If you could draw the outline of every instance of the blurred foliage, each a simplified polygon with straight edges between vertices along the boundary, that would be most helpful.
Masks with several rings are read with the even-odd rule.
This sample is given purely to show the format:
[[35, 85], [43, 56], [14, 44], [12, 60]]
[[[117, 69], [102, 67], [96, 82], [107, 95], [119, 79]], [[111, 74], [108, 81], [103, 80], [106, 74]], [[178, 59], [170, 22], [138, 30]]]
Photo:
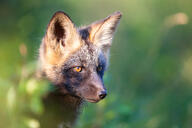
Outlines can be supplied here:
[[192, 124], [192, 38], [191, 34], [192, 26], [191, 20], [192, 16], [192, 1], [188, 0], [120, 0], [117, 1], [103, 0], [92, 1], [88, 0], [49, 0], [45, 1], [41, 0], [1, 0], [0, 3], [0, 96], [0, 128], [36, 128], [40, 127], [39, 121], [32, 118], [25, 112], [28, 111], [35, 114], [39, 114], [43, 113], [43, 107], [40, 98], [44, 92], [48, 89], [47, 82], [38, 80], [34, 77], [35, 65], [38, 55], [38, 49], [42, 38], [45, 32], [47, 23], [55, 11], [62, 10], [69, 14], [77, 26], [84, 24], [88, 24], [96, 20], [103, 18], [113, 12], [118, 10], [122, 12], [123, 16], [114, 40], [111, 52], [111, 63], [108, 71], [105, 75], [105, 83], [108, 89], [108, 95], [106, 99], [96, 104], [87, 103], [84, 107], [77, 123], [77, 128], [174, 128], [191, 128]]

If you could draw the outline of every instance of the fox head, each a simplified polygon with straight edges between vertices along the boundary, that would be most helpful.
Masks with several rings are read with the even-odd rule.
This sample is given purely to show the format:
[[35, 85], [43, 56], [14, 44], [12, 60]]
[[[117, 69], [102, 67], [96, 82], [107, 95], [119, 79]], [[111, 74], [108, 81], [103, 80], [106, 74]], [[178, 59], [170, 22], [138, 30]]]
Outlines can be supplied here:
[[77, 28], [67, 14], [63, 12], [59, 11], [54, 14], [48, 25], [46, 33], [42, 41], [39, 52], [40, 53], [39, 57], [40, 67], [41, 72], [56, 86], [65, 93], [77, 96], [87, 101], [92, 102], [97, 102], [104, 98], [107, 94], [106, 89], [103, 82], [103, 76], [108, 64], [110, 47], [112, 43], [112, 39], [116, 28], [121, 17], [121, 12], [116, 12], [104, 19], [93, 23], [85, 27]]

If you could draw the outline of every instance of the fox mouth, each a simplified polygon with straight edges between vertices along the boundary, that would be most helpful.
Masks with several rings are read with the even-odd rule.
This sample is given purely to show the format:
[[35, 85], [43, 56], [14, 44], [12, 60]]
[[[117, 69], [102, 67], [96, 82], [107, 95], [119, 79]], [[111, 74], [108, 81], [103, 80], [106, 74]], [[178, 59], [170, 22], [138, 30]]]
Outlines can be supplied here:
[[96, 103], [100, 101], [101, 100], [89, 99], [84, 99], [87, 101], [92, 103]]

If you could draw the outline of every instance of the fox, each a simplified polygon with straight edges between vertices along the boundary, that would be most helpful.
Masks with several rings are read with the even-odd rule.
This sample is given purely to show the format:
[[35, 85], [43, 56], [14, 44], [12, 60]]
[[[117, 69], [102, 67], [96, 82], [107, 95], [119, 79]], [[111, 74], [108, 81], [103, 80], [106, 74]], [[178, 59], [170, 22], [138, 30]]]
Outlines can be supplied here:
[[109, 55], [113, 37], [122, 15], [119, 11], [115, 12], [107, 17], [101, 20], [94, 22], [87, 26], [77, 27], [71, 19], [66, 13], [62, 11], [57, 11], [52, 17], [50, 21], [47, 26], [46, 32], [44, 36], [40, 45], [39, 51], [38, 66], [38, 71], [41, 77], [47, 79], [51, 84], [52, 89], [43, 99], [43, 103], [45, 108], [44, 113], [40, 118], [40, 123], [42, 128], [67, 127], [73, 127], [79, 114], [81, 109], [84, 102], [96, 103], [103, 99], [107, 96], [107, 91], [104, 85], [103, 78], [104, 73], [107, 69], [109, 64]]

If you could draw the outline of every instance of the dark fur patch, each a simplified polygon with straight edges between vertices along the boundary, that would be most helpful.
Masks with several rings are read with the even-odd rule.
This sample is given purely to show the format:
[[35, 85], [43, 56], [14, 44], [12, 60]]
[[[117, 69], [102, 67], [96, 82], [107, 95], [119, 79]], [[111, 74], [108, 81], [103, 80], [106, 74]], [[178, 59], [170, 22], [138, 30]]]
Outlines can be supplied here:
[[81, 36], [81, 37], [83, 40], [87, 40], [87, 39], [89, 36], [89, 29], [87, 28], [85, 29], [81, 29], [79, 32]]

